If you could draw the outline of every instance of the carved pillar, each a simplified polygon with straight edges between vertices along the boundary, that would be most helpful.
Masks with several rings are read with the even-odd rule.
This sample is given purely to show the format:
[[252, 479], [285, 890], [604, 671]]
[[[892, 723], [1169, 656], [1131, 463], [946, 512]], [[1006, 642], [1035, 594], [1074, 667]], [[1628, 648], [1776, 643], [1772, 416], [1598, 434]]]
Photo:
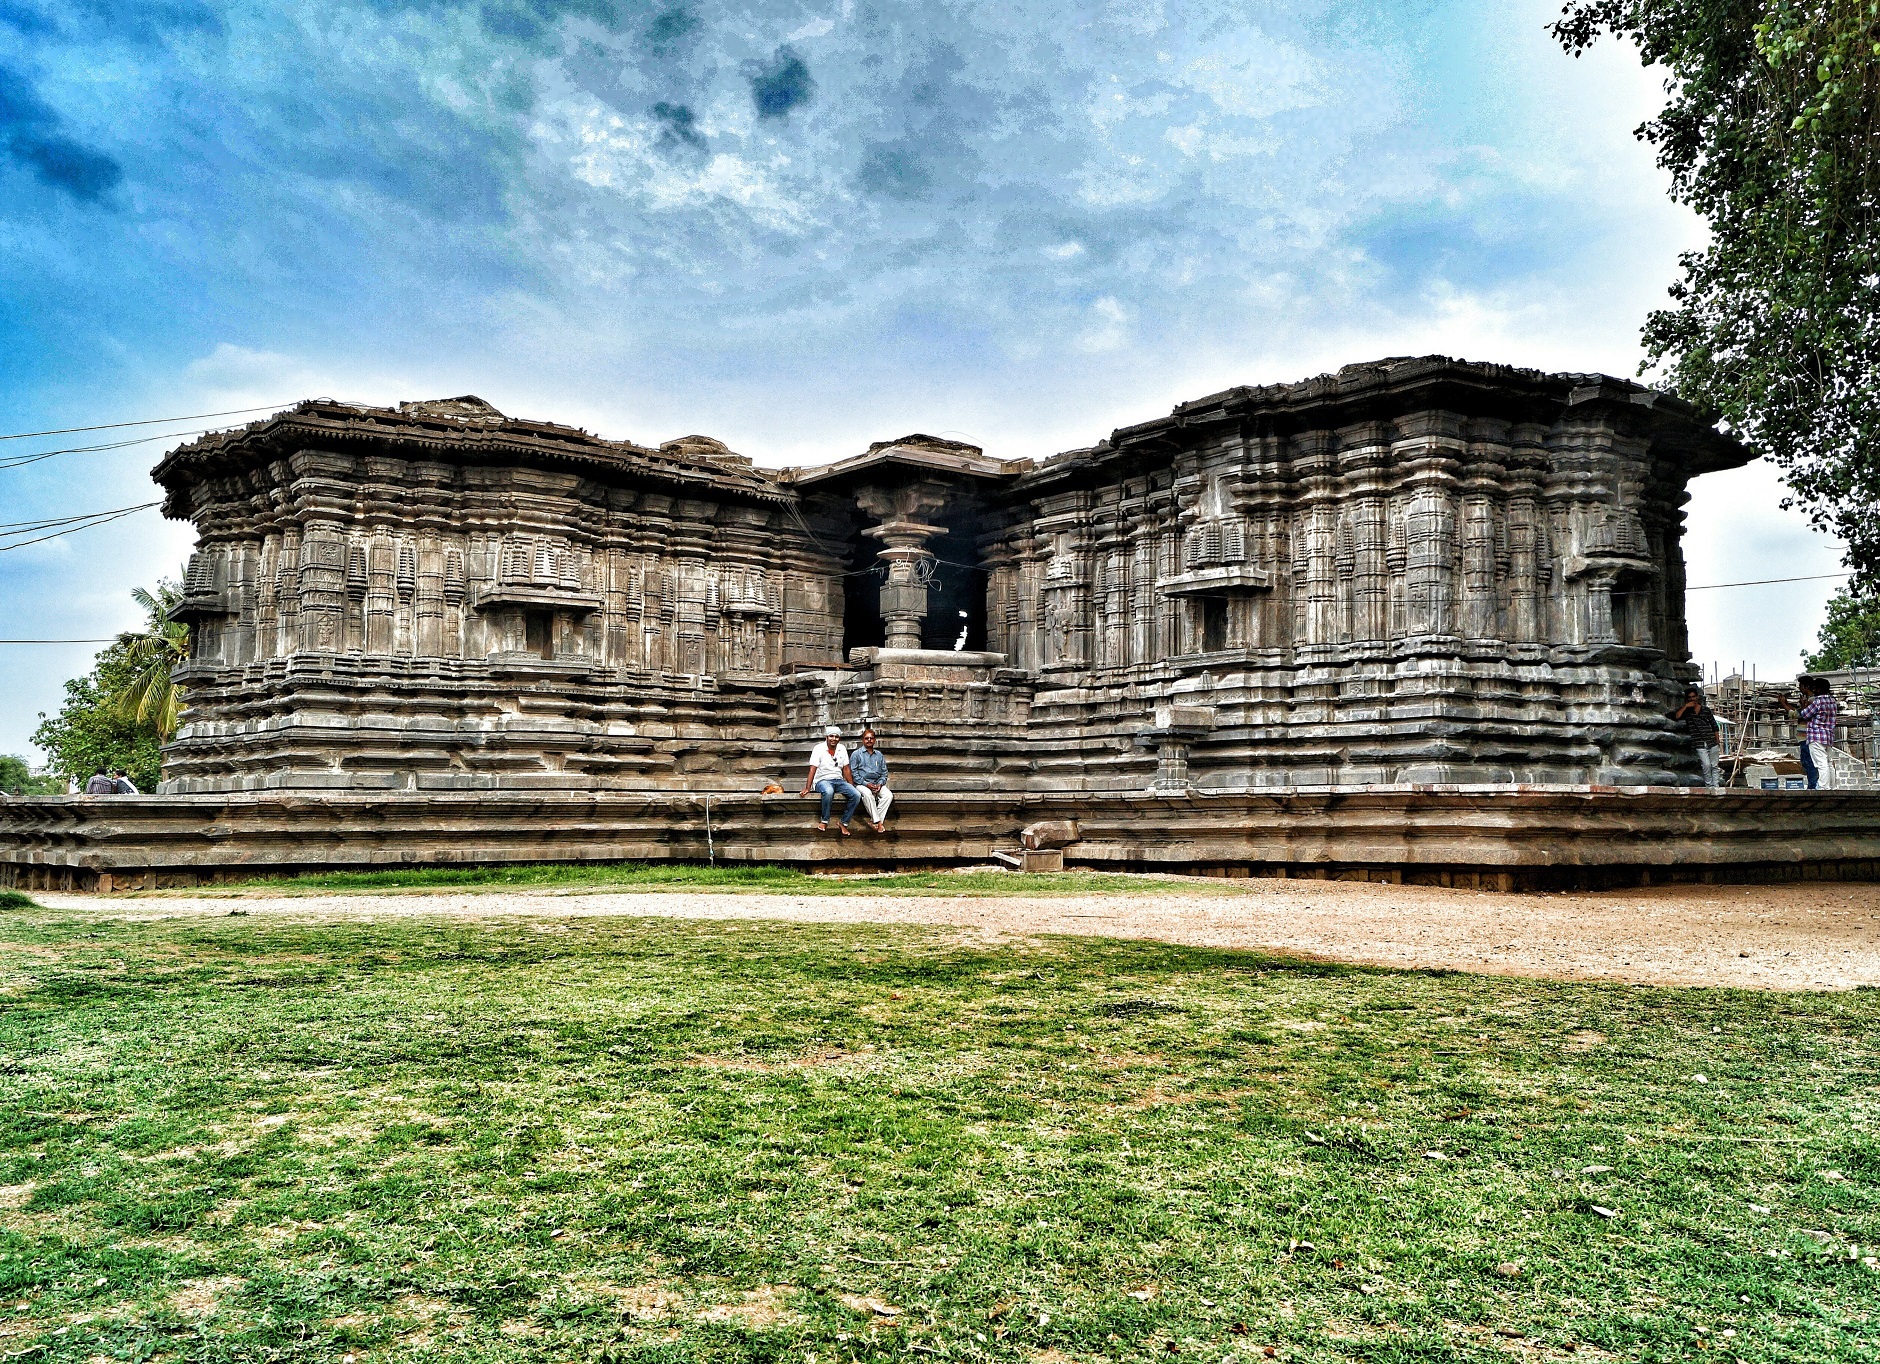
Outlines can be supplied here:
[[335, 651], [340, 646], [344, 603], [345, 543], [331, 527], [316, 527], [310, 529], [301, 547], [298, 583], [299, 609], [299, 648], [308, 651]]
[[232, 595], [236, 604], [235, 632], [230, 661], [239, 665], [252, 661], [256, 654], [258, 556], [253, 545], [244, 545], [239, 552], [232, 570], [240, 576], [232, 586]]
[[277, 625], [275, 654], [286, 658], [299, 648], [299, 580], [301, 537], [298, 528], [291, 527], [283, 532], [276, 575]]
[[425, 535], [416, 547], [416, 570], [414, 599], [414, 654], [419, 657], [435, 658], [443, 655], [443, 638], [442, 551], [434, 535]]
[[1497, 569], [1503, 558], [1492, 503], [1486, 495], [1474, 494], [1466, 499], [1463, 510], [1462, 539], [1462, 633], [1469, 638], [1479, 640], [1500, 638], [1497, 592]]
[[1352, 510], [1352, 638], [1365, 643], [1382, 643], [1389, 638], [1387, 545], [1385, 505], [1382, 496], [1367, 492], [1359, 498]]
[[1454, 632], [1454, 587], [1455, 513], [1446, 488], [1428, 483], [1413, 495], [1406, 512], [1406, 584], [1408, 632], [1413, 635], [1445, 635]]
[[263, 540], [258, 556], [255, 581], [255, 639], [254, 658], [259, 659], [273, 658], [278, 653], [278, 569], [280, 552], [278, 539], [271, 535]]
[[365, 602], [367, 587], [366, 548], [360, 541], [349, 539], [347, 549], [345, 626], [343, 647], [348, 651], [359, 652], [365, 650]]
[[1139, 513], [1131, 519], [1128, 527], [1130, 584], [1131, 632], [1130, 662], [1138, 667], [1158, 660], [1155, 634], [1156, 530], [1153, 516]]
[[368, 654], [389, 655], [393, 650], [394, 638], [393, 617], [395, 600], [393, 586], [396, 563], [396, 549], [386, 536], [379, 534], [372, 537], [367, 544], [367, 581], [365, 601], [365, 649]]
[[865, 529], [863, 533], [885, 544], [878, 556], [888, 569], [879, 593], [879, 609], [884, 628], [884, 646], [893, 649], [921, 649], [928, 604], [927, 584], [934, 555], [926, 547], [929, 539], [948, 532], [920, 518], [944, 505], [946, 490], [934, 485], [918, 483], [893, 489], [870, 487], [858, 490], [856, 501], [863, 511], [883, 519], [878, 525]]
[[886, 648], [921, 649], [928, 602], [926, 582], [934, 556], [925, 546], [930, 537], [947, 533], [943, 528], [908, 520], [894, 520], [867, 529], [864, 533], [885, 543], [878, 557], [887, 564], [887, 576], [880, 589], [879, 600]]
[[452, 547], [445, 550], [441, 591], [443, 606], [443, 628], [442, 651], [445, 657], [462, 657], [464, 652], [464, 606], [466, 594], [466, 577], [464, 555], [460, 549]]
[[1338, 582], [1336, 572], [1336, 550], [1335, 510], [1327, 500], [1309, 506], [1305, 511], [1300, 536], [1302, 551], [1298, 565], [1303, 569], [1304, 621], [1303, 642], [1312, 645], [1333, 643], [1337, 638]]
[[414, 547], [408, 542], [400, 542], [397, 552], [395, 578], [396, 608], [394, 642], [394, 650], [399, 656], [412, 655], [415, 631], [416, 555]]

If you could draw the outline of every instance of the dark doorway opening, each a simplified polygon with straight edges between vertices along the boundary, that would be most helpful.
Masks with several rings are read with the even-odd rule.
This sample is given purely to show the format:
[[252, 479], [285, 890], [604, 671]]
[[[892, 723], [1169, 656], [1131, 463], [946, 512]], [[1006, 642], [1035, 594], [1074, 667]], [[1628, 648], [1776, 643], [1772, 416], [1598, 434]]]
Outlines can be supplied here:
[[553, 629], [553, 614], [546, 611], [525, 611], [524, 616], [525, 650], [546, 660], [554, 658]]
[[[928, 583], [927, 613], [923, 625], [923, 649], [981, 651], [987, 647], [986, 604], [988, 575], [984, 569], [935, 560], [928, 565], [932, 575]], [[885, 628], [880, 612], [879, 596], [886, 569], [877, 559], [879, 544], [865, 539], [851, 552], [844, 581], [844, 621], [843, 658], [855, 648], [879, 648], [885, 643]]]
[[934, 576], [929, 585], [928, 599], [929, 607], [924, 629], [924, 647], [929, 649], [979, 651], [986, 649], [986, 618], [987, 574], [984, 569], [937, 561], [933, 565]]
[[1220, 652], [1228, 648], [1228, 600], [1224, 597], [1207, 596], [1200, 598], [1202, 613], [1202, 637], [1201, 648], [1203, 652]]
[[885, 628], [879, 612], [879, 588], [884, 574], [876, 559], [879, 543], [859, 536], [850, 552], [846, 565], [847, 575], [844, 579], [844, 621], [842, 659], [846, 661], [851, 650], [858, 648], [880, 648], [885, 640]]

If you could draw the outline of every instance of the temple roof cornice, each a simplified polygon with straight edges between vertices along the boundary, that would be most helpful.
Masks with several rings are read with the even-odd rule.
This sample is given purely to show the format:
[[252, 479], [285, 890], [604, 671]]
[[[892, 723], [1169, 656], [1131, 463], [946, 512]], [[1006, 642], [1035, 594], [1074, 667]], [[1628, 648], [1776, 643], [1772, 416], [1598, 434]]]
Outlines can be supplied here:
[[167, 453], [151, 474], [166, 491], [164, 515], [181, 519], [192, 514], [185, 491], [206, 475], [232, 471], [313, 448], [343, 454], [375, 454], [418, 463], [532, 465], [579, 473], [603, 482], [655, 483], [776, 504], [791, 497], [774, 479], [715, 443], [692, 438], [657, 449], [601, 438], [578, 428], [506, 417], [474, 398], [410, 404], [391, 410], [313, 398], [245, 427], [197, 438]]
[[1688, 475], [1740, 466], [1755, 453], [1713, 426], [1691, 403], [1634, 382], [1598, 374], [1550, 374], [1530, 369], [1428, 356], [1402, 357], [1346, 366], [1337, 372], [1290, 384], [1236, 387], [1177, 405], [1167, 417], [1118, 428], [1095, 446], [1049, 458], [1019, 480], [1023, 490], [1042, 488], [1122, 460], [1188, 448], [1207, 438], [1283, 437], [1390, 421], [1412, 413], [1435, 410], [1547, 429], [1578, 414], [1618, 414], [1650, 436], [1656, 446], [1684, 461]]

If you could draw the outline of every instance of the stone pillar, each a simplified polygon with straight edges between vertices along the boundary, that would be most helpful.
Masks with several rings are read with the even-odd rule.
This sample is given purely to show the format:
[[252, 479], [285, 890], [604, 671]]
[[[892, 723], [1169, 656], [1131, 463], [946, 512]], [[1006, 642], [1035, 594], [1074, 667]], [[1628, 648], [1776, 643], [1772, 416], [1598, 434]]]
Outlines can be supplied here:
[[895, 488], [867, 487], [857, 490], [856, 501], [862, 510], [882, 520], [862, 533], [884, 543], [878, 557], [888, 568], [879, 595], [879, 610], [884, 626], [884, 647], [892, 649], [918, 649], [923, 647], [923, 628], [928, 606], [927, 584], [934, 555], [926, 547], [929, 539], [947, 533], [945, 528], [925, 522], [923, 516], [944, 506], [948, 489], [931, 483], [921, 482]]
[[1161, 794], [1182, 794], [1191, 789], [1189, 758], [1191, 746], [1208, 735], [1214, 726], [1215, 712], [1213, 707], [1188, 704], [1162, 704], [1155, 708], [1153, 726], [1137, 736], [1137, 743], [1156, 749], [1157, 769], [1152, 789]]
[[927, 578], [934, 555], [925, 546], [930, 537], [947, 534], [945, 528], [898, 518], [867, 529], [865, 533], [885, 544], [878, 557], [887, 564], [887, 576], [880, 589], [879, 608], [884, 627], [884, 647], [892, 649], [918, 649], [923, 647], [924, 622], [928, 607]]

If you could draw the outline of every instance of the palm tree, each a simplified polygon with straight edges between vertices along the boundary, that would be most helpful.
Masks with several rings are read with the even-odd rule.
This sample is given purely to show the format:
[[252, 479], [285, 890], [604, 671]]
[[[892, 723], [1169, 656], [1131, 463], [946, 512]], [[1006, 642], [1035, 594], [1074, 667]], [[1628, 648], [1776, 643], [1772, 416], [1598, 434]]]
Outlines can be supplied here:
[[189, 657], [189, 633], [187, 624], [169, 618], [169, 613], [180, 601], [183, 594], [178, 583], [160, 580], [154, 593], [142, 588], [133, 589], [133, 598], [148, 614], [144, 629], [120, 633], [114, 647], [132, 670], [111, 704], [121, 718], [154, 727], [159, 738], [167, 741], [177, 729], [181, 705], [181, 689], [172, 682], [172, 670]]

